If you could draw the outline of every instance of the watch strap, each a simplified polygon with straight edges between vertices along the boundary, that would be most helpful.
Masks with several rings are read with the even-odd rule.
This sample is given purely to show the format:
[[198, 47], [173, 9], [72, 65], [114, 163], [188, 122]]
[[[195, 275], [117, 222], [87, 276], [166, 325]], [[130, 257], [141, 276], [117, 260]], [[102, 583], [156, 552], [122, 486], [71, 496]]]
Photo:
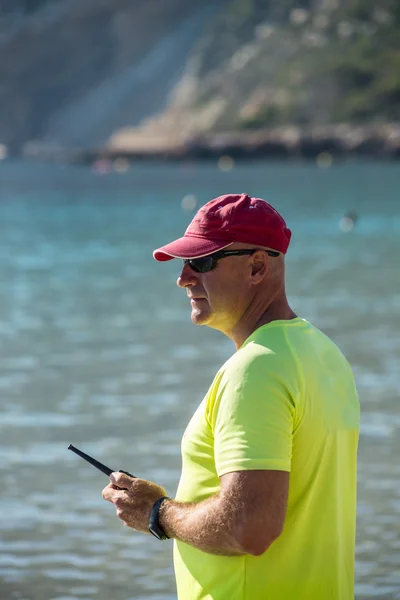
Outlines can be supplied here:
[[170, 539], [163, 529], [159, 523], [159, 510], [162, 504], [165, 500], [169, 500], [170, 498], [165, 496], [158, 499], [153, 506], [149, 519], [148, 526], [149, 532], [153, 534], [156, 537], [161, 540]]

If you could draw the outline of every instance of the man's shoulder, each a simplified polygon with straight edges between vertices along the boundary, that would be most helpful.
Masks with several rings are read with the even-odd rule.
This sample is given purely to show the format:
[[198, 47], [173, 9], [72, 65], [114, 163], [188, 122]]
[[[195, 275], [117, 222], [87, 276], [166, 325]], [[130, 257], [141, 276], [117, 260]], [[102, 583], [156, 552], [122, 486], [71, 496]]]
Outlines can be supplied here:
[[293, 338], [299, 339], [306, 338], [309, 331], [313, 330], [318, 331], [307, 320], [297, 318], [290, 320], [281, 320], [273, 321], [262, 326], [255, 330], [236, 354], [240, 360], [249, 361], [257, 359], [273, 361], [286, 360], [291, 353], [291, 343]]
[[268, 346], [269, 348], [283, 352], [286, 350], [292, 351], [301, 347], [305, 349], [309, 346], [312, 347], [324, 347], [341, 352], [338, 346], [330, 336], [320, 328], [303, 318], [296, 317], [295, 319], [284, 321], [274, 321], [266, 326], [261, 327], [254, 332], [251, 340], [258, 344]]
[[328, 335], [305, 319], [296, 318], [290, 321], [280, 321], [272, 322], [260, 327], [249, 337], [241, 348], [223, 365], [221, 372], [230, 376], [237, 371], [241, 372], [263, 370], [274, 371], [288, 377], [291, 375], [301, 377], [302, 368], [306, 363], [313, 362], [315, 357], [320, 356], [331, 357], [336, 362], [349, 364], [338, 346]]
[[247, 372], [289, 370], [292, 355], [288, 341], [282, 334], [282, 332], [274, 331], [272, 335], [264, 336], [255, 335], [224, 363], [220, 370], [221, 375], [233, 376], [235, 374], [243, 374]]

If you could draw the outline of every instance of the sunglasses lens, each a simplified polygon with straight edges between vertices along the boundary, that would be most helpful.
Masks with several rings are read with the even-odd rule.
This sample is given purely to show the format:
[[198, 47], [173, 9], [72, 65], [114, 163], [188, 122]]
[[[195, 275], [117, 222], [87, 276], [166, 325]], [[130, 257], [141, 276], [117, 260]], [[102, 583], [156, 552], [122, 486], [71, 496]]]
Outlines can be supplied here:
[[186, 261], [189, 265], [195, 272], [202, 273], [208, 272], [214, 268], [215, 264], [214, 260], [212, 256], [207, 256], [195, 259], [190, 259]]

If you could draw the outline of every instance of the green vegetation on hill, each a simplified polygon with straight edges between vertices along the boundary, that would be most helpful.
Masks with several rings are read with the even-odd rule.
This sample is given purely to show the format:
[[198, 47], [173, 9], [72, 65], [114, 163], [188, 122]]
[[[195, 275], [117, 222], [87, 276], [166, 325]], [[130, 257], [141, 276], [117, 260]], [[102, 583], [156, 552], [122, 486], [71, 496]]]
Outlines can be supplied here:
[[331, 56], [326, 58], [327, 69], [338, 82], [343, 98], [341, 105], [335, 107], [335, 117], [341, 119], [347, 118], [356, 121], [371, 120], [377, 115], [388, 120], [400, 120], [400, 2], [396, 0], [383, 0], [379, 3], [368, 0], [353, 0], [348, 6], [343, 8], [340, 15], [341, 19], [354, 28], [355, 33], [341, 43], [336, 43]]
[[264, 127], [287, 124], [312, 125], [345, 122], [357, 124], [376, 122], [400, 121], [400, 0], [315, 0], [231, 0], [202, 39], [192, 64], [192, 77], [197, 83], [188, 99], [187, 108], [203, 110], [218, 99], [222, 108], [210, 125], [215, 130]]

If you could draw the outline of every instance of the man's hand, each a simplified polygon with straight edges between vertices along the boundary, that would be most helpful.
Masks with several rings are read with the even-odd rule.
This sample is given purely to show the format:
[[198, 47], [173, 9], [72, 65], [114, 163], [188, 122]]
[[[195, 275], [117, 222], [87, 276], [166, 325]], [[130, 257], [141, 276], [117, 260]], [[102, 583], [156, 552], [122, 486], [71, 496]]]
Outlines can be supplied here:
[[116, 509], [117, 516], [128, 526], [136, 530], [143, 532], [148, 533], [148, 523], [152, 508], [155, 502], [161, 497], [167, 495], [164, 489], [155, 483], [137, 478], [133, 478], [119, 472], [115, 472], [110, 475], [110, 484], [103, 489], [102, 496], [105, 500], [113, 503]]

